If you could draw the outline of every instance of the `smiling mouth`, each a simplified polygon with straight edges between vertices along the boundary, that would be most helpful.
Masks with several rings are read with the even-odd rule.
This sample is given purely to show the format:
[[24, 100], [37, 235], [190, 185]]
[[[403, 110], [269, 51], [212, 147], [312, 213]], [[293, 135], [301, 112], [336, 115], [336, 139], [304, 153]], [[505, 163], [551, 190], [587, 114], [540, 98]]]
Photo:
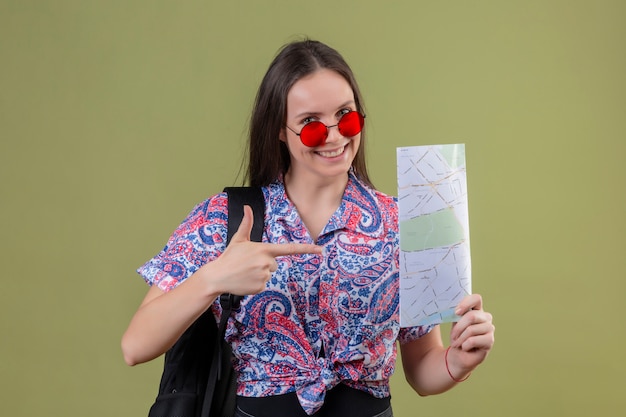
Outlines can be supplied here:
[[345, 146], [341, 148], [333, 151], [321, 152], [316, 152], [321, 156], [329, 158], [335, 157], [340, 155], [344, 152], [345, 148]]

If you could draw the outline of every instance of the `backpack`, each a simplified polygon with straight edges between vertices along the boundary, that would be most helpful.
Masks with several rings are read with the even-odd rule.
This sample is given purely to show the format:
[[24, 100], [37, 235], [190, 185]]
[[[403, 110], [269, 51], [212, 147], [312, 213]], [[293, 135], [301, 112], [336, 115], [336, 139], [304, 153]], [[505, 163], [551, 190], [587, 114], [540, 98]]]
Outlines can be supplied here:
[[[224, 339], [226, 325], [232, 311], [238, 308], [242, 297], [224, 293], [220, 298], [222, 309], [222, 316], [218, 327], [210, 307], [184, 333], [179, 339], [165, 354], [164, 367], [157, 397], [149, 412], [148, 417], [232, 417], [235, 411], [236, 389], [236, 375], [232, 366], [232, 353], [229, 345]], [[255, 217], [250, 240], [261, 241], [264, 224], [265, 201], [262, 191], [257, 187], [227, 187], [223, 190], [228, 194], [228, 244], [232, 236], [237, 230], [243, 216], [243, 205], [251, 205]]]

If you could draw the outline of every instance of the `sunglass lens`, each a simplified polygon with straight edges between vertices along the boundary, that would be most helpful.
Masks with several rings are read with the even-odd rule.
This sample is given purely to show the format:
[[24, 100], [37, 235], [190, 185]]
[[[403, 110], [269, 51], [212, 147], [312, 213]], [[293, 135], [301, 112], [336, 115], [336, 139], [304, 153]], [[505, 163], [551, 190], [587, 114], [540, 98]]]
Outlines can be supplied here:
[[328, 129], [323, 123], [318, 121], [314, 121], [305, 125], [302, 129], [300, 133], [300, 139], [304, 145], [310, 147], [314, 147], [322, 145], [325, 141], [328, 135]]
[[361, 132], [364, 123], [364, 119], [362, 115], [358, 112], [354, 111], [350, 111], [343, 116], [338, 123], [338, 129], [342, 136], [347, 137], [352, 137], [356, 135]]

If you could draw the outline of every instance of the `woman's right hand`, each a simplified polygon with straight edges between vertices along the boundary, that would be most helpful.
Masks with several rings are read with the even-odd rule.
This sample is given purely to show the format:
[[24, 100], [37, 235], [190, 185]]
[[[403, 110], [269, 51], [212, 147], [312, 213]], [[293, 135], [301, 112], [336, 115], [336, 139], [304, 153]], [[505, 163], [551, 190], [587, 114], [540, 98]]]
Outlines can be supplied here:
[[230, 293], [240, 295], [256, 294], [264, 290], [267, 282], [278, 267], [276, 257], [300, 254], [322, 254], [322, 248], [314, 244], [304, 244], [294, 243], [276, 244], [255, 242], [250, 240], [250, 236], [253, 224], [253, 216], [252, 209], [248, 206], [244, 206], [244, 214], [240, 225], [237, 231], [232, 237], [228, 246], [219, 258], [203, 266], [199, 271], [210, 287], [210, 292], [218, 296], [223, 293]]

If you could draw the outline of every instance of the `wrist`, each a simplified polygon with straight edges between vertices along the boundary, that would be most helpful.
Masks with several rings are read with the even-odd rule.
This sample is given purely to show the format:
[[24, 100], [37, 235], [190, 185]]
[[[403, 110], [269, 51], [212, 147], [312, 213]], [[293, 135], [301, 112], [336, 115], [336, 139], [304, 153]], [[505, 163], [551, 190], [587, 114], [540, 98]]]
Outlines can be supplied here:
[[467, 371], [462, 370], [455, 367], [450, 367], [449, 357], [449, 353], [451, 349], [450, 345], [446, 350], [444, 355], [444, 359], [446, 370], [449, 376], [454, 382], [459, 383], [464, 381], [468, 379], [471, 375], [471, 370]]
[[210, 299], [216, 299], [221, 295], [223, 291], [221, 291], [218, 278], [216, 280], [215, 267], [211, 263], [207, 263], [200, 268], [194, 275], [196, 275], [199, 285], [198, 290]]

